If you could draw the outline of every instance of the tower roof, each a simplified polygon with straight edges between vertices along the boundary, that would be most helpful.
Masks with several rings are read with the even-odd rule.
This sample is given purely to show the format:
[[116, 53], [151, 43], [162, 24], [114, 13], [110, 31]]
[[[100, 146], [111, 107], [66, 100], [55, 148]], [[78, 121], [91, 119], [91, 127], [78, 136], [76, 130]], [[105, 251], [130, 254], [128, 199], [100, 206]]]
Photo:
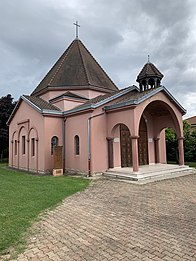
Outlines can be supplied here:
[[38, 95], [50, 89], [79, 89], [92, 89], [104, 91], [109, 92], [117, 91], [119, 89], [116, 86], [106, 73], [97, 62], [90, 53], [80, 40], [77, 37], [70, 45], [54, 65], [32, 93], [32, 95]]
[[146, 78], [155, 77], [162, 79], [164, 76], [156, 67], [153, 63], [149, 62], [145, 64], [137, 77], [136, 81], [138, 82], [142, 79]]

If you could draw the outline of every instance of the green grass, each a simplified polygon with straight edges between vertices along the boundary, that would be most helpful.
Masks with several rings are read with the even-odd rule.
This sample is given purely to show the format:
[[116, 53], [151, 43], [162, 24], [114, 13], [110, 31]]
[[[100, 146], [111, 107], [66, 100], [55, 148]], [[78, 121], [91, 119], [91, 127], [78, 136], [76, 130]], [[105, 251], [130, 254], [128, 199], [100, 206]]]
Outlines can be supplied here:
[[40, 176], [30, 175], [25, 173], [6, 169], [1, 163], [0, 168], [0, 255], [6, 253], [10, 247], [17, 249], [21, 245], [24, 243], [24, 236], [28, 229], [42, 211], [48, 208], [54, 207], [66, 197], [76, 192], [84, 190], [89, 184], [89, 180], [81, 178], [66, 177]]
[[[189, 165], [187, 166], [192, 167], [196, 168], [196, 162], [185, 162], [185, 165]], [[168, 164], [179, 164], [174, 161], [168, 161]]]
[[189, 167], [193, 167], [196, 168], [196, 162], [186, 162], [185, 164], [189, 166]]

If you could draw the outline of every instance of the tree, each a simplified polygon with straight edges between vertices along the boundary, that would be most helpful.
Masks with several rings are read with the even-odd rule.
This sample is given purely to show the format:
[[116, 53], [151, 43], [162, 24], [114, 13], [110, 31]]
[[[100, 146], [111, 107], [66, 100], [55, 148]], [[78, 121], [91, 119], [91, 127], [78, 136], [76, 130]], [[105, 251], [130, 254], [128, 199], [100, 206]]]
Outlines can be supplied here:
[[6, 157], [8, 156], [8, 152], [9, 136], [9, 130], [7, 125], [6, 124], [6, 123], [10, 116], [16, 104], [16, 102], [13, 102], [13, 98], [12, 98], [11, 94], [7, 94], [9, 95], [0, 98], [0, 156], [1, 158]]
[[171, 128], [166, 128], [165, 132], [166, 142], [167, 159], [169, 161], [174, 161], [178, 163], [178, 147], [176, 135], [175, 131]]
[[[191, 131], [191, 126], [185, 119], [183, 122], [184, 147], [184, 154], [185, 162], [196, 162], [196, 131]], [[167, 128], [165, 132], [166, 136], [167, 159], [169, 161], [174, 161], [178, 162], [178, 144], [176, 134], [174, 130], [170, 128]]]

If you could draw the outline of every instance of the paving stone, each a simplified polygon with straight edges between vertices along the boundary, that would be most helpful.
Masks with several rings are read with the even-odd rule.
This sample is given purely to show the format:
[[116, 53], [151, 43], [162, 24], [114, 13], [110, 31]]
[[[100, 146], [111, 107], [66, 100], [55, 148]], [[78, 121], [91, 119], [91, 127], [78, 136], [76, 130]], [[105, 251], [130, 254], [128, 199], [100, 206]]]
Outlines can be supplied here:
[[195, 240], [196, 236], [196, 174], [147, 184], [140, 186], [119, 181], [102, 179], [92, 181], [91, 185], [83, 192], [79, 193], [67, 198], [58, 206], [53, 211], [48, 211], [38, 222], [34, 224], [32, 230], [36, 232], [29, 238], [26, 249], [23, 254], [18, 256], [17, 261], [34, 261], [39, 260], [43, 261], [58, 260], [96, 261], [100, 260], [105, 261], [132, 260], [139, 261], [177, 261], [196, 260], [196, 244]]

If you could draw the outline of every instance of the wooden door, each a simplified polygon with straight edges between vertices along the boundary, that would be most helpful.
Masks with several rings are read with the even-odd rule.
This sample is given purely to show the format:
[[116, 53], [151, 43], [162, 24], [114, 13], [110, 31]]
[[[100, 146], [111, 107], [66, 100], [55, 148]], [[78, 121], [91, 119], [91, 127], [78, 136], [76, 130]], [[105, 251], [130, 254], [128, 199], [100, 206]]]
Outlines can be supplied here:
[[113, 139], [111, 138], [107, 138], [108, 144], [108, 167], [110, 168], [114, 168], [114, 162], [113, 147]]
[[132, 165], [132, 150], [131, 141], [130, 132], [126, 125], [121, 124], [120, 127], [120, 134], [121, 152], [121, 167], [131, 167]]
[[142, 117], [140, 122], [139, 133], [138, 149], [139, 159], [139, 165], [145, 165], [149, 164], [148, 155], [148, 143], [147, 132], [147, 128], [146, 123], [143, 117]]

